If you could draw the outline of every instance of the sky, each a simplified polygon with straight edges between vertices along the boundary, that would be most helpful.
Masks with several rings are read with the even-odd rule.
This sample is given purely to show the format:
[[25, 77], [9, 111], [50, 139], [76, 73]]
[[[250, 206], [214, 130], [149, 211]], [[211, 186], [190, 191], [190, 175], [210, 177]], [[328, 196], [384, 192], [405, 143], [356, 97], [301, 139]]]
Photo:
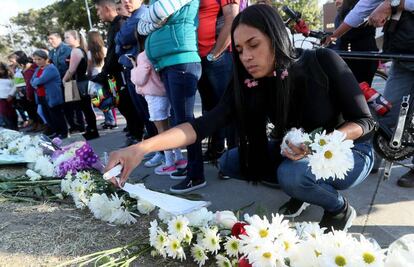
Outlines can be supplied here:
[[4, 24], [8, 23], [10, 18], [17, 15], [20, 12], [26, 11], [32, 8], [34, 9], [38, 9], [46, 6], [56, 1], [57, 0], [0, 0], [0, 34], [4, 34], [7, 32], [4, 26]]

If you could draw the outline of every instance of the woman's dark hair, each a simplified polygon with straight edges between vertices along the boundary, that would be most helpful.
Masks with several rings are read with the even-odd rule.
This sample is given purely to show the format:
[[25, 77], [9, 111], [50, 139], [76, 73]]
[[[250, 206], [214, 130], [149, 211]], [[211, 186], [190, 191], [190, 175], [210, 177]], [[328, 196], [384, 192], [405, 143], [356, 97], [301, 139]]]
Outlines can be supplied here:
[[39, 57], [43, 59], [48, 59], [48, 55], [44, 50], [38, 49], [40, 50], [36, 50], [33, 54], [33, 56], [35, 56]]
[[[276, 129], [276, 136], [282, 136], [287, 127], [287, 123], [290, 104], [291, 92], [290, 82], [292, 74], [290, 73], [288, 77], [282, 80], [280, 77], [281, 72], [291, 66], [294, 61], [296, 56], [283, 21], [277, 11], [270, 6], [266, 5], [252, 5], [237, 15], [233, 22], [231, 30], [232, 47], [234, 62], [234, 81], [235, 103], [239, 136], [240, 157], [242, 169], [247, 178], [253, 180], [258, 178], [257, 170], [261, 162], [253, 165], [252, 161], [260, 161], [260, 154], [267, 149], [267, 141], [263, 140], [259, 145], [257, 136], [262, 136], [261, 132], [263, 125], [257, 125], [257, 120], [250, 118], [252, 113], [248, 109], [248, 102], [255, 101], [251, 96], [245, 96], [248, 92], [244, 83], [245, 79], [252, 78], [248, 73], [240, 60], [235, 46], [234, 33], [237, 27], [242, 24], [258, 29], [270, 39], [271, 44], [275, 57], [275, 65], [276, 77], [272, 78], [265, 78], [267, 86], [271, 87], [270, 94], [273, 104], [276, 108], [275, 121], [277, 122]], [[255, 109], [264, 109], [265, 107], [256, 105]], [[259, 79], [259, 85], [265, 82]], [[262, 147], [261, 151], [259, 151], [256, 147]]]
[[105, 56], [104, 49], [103, 51], [104, 46], [104, 42], [99, 32], [95, 31], [90, 31], [89, 33], [88, 31], [87, 44], [88, 48], [91, 53], [92, 61], [96, 65], [100, 66], [104, 60]]
[[6, 63], [2, 62], [0, 62], [0, 70], [3, 70], [4, 72], [5, 73], [0, 73], [0, 78], [3, 79], [13, 79], [13, 73], [11, 69], [10, 69]]
[[22, 51], [16, 51], [13, 53], [17, 56], [17, 60], [16, 60], [19, 65], [24, 66], [29, 63], [33, 63], [32, 59], [26, 55], [27, 54]]

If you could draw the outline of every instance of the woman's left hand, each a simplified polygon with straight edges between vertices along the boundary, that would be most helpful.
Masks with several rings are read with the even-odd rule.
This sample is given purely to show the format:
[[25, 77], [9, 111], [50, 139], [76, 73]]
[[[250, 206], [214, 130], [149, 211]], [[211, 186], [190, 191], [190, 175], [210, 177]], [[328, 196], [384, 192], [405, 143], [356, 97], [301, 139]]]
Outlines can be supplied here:
[[289, 142], [287, 142], [288, 147], [291, 149], [291, 152], [287, 150], [286, 149], [282, 151], [282, 154], [286, 157], [294, 161], [299, 160], [303, 158], [310, 153], [309, 149], [306, 145], [302, 144], [298, 146], [295, 145]]

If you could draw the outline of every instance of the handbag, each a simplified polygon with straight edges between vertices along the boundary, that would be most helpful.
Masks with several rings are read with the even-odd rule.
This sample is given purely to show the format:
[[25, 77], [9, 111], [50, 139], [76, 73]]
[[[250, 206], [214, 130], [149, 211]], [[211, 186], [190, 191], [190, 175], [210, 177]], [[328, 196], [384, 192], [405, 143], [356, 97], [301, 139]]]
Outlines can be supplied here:
[[82, 98], [88, 96], [88, 87], [89, 81], [87, 80], [83, 80], [85, 81], [77, 81], [76, 84], [77, 82], [77, 87], [79, 91], [79, 93], [81, 97]]
[[66, 82], [64, 84], [64, 96], [65, 102], [69, 102], [78, 101], [81, 99], [79, 92], [78, 86], [76, 81], [74, 80], [70, 80], [72, 81]]

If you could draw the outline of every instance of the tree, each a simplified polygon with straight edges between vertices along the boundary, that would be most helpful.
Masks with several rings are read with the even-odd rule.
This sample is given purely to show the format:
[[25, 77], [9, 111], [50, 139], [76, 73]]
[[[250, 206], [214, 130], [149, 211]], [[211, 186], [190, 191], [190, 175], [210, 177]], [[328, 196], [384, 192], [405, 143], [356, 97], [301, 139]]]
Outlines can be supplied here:
[[[50, 32], [55, 32], [62, 33], [67, 30], [89, 30], [89, 24], [84, 0], [61, 0], [43, 8], [35, 10], [31, 9], [28, 11], [19, 13], [16, 17], [11, 18], [11, 22], [16, 25], [25, 33], [29, 36], [31, 45], [36, 46], [46, 43], [47, 37]], [[88, 0], [89, 6], [92, 7], [91, 15], [94, 28], [103, 29], [103, 24], [99, 22], [97, 15], [91, 0]]]
[[282, 6], [286, 5], [293, 10], [297, 12], [300, 12], [302, 17], [306, 22], [311, 29], [316, 30], [321, 29], [322, 25], [321, 21], [322, 15], [321, 10], [318, 6], [318, 0], [292, 0], [288, 1], [276, 0], [272, 0], [272, 4], [278, 11], [281, 16], [286, 20], [289, 18], [286, 15], [282, 10]]

